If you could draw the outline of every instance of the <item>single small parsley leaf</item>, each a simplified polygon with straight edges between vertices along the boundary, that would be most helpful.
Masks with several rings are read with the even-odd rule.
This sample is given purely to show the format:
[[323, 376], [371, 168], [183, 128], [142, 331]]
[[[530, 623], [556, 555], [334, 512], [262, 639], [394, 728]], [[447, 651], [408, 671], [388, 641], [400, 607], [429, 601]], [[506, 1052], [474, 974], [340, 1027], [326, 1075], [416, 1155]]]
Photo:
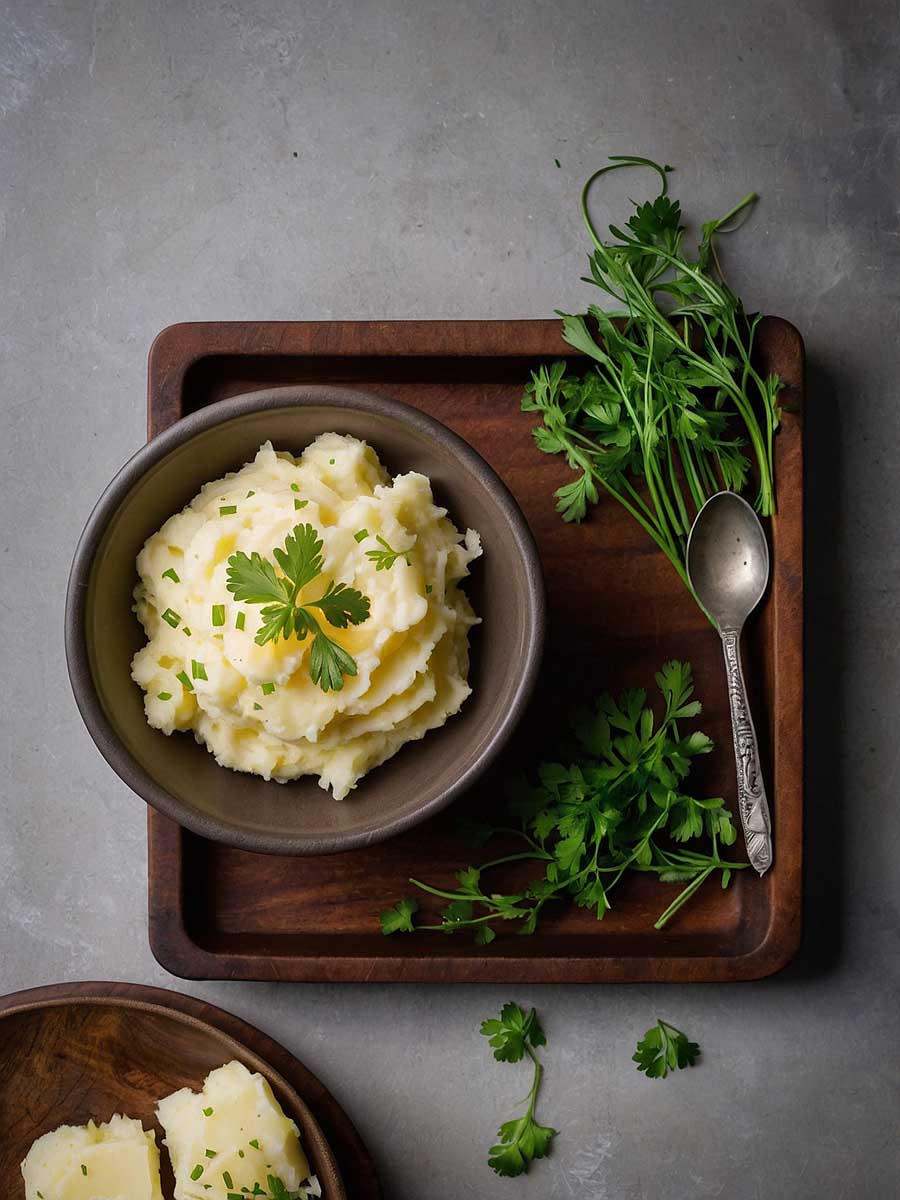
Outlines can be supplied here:
[[376, 571], [390, 569], [399, 558], [403, 558], [408, 565], [412, 565], [409, 553], [412, 547], [404, 551], [395, 551], [383, 537], [376, 535], [376, 540], [382, 548], [381, 550], [368, 550], [365, 556], [375, 563]]
[[482, 1023], [481, 1033], [489, 1039], [489, 1044], [494, 1048], [494, 1056], [498, 1061], [513, 1062], [520, 1061], [525, 1053], [527, 1044], [536, 1047], [546, 1044], [546, 1039], [533, 1007], [527, 1015], [515, 1002], [510, 1002], [503, 1006], [499, 1019], [491, 1019]]
[[248, 557], [243, 551], [239, 551], [228, 558], [226, 587], [238, 600], [254, 603], [265, 603], [269, 601], [285, 602], [290, 599], [290, 587], [284, 580], [277, 577], [273, 565], [255, 551]]
[[309, 524], [294, 526], [291, 534], [286, 537], [284, 549], [276, 548], [273, 552], [275, 558], [285, 575], [294, 585], [295, 593], [304, 587], [321, 573], [323, 561], [321, 554], [323, 544], [316, 530]]
[[419, 907], [416, 901], [411, 899], [403, 899], [389, 909], [384, 911], [380, 915], [380, 921], [383, 934], [387, 935], [399, 932], [413, 932], [415, 928], [413, 918]]
[[689, 1040], [686, 1035], [662, 1020], [657, 1020], [656, 1024], [647, 1031], [642, 1040], [638, 1042], [635, 1053], [631, 1059], [637, 1064], [637, 1070], [644, 1073], [651, 1078], [666, 1078], [670, 1071], [695, 1065], [700, 1053], [699, 1045]]
[[344, 676], [356, 676], [358, 672], [357, 664], [350, 654], [337, 643], [331, 640], [320, 630], [313, 639], [310, 664], [311, 679], [325, 692], [342, 690], [344, 683]]
[[330, 624], [338, 628], [346, 628], [348, 624], [357, 625], [368, 619], [370, 608], [369, 599], [357, 590], [342, 583], [336, 583], [332, 579], [322, 597], [317, 600], [307, 602], [307, 606], [319, 608]]

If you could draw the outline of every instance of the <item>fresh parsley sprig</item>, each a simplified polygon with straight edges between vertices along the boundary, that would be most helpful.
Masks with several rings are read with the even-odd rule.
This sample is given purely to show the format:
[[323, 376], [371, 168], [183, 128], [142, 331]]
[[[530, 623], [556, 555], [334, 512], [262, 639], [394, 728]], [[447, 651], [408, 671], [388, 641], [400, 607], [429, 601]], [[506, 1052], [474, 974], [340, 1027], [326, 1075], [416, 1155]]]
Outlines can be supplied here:
[[[754, 340], [761, 316], [746, 316], [740, 300], [724, 281], [716, 251], [716, 236], [729, 230], [757, 199], [752, 192], [722, 218], [705, 223], [695, 258], [684, 253], [680, 204], [667, 195], [669, 167], [635, 156], [615, 156], [586, 182], [581, 199], [582, 216], [593, 246], [588, 281], [612, 298], [617, 308], [609, 312], [591, 304], [586, 315], [562, 315], [564, 339], [592, 363], [584, 374], [573, 374], [562, 360], [535, 371], [521, 403], [524, 410], [538, 413], [544, 423], [533, 432], [539, 450], [564, 456], [577, 478], [556, 490], [557, 507], [565, 521], [581, 521], [603, 490], [621, 503], [664, 552], [689, 589], [684, 551], [693, 518], [708, 497], [723, 488], [741, 492], [747, 483], [752, 461], [758, 481], [756, 507], [763, 516], [774, 513], [773, 439], [780, 422], [779, 378], [759, 375], [753, 360]], [[624, 230], [610, 225], [611, 241], [600, 237], [588, 213], [587, 197], [595, 181], [610, 171], [634, 166], [652, 169], [660, 178], [660, 194], [652, 201], [637, 205]]]
[[364, 622], [369, 616], [370, 600], [354, 588], [331, 580], [319, 598], [298, 602], [299, 592], [323, 572], [322, 541], [313, 525], [296, 525], [281, 548], [274, 548], [273, 555], [283, 574], [278, 576], [274, 564], [255, 551], [249, 556], [241, 550], [228, 558], [226, 587], [238, 601], [267, 605], [262, 610], [263, 623], [254, 640], [261, 645], [294, 635], [302, 642], [309, 633], [313, 638], [310, 660], [310, 678], [325, 692], [342, 690], [344, 677], [357, 675], [357, 664], [350, 654], [324, 631], [314, 609], [333, 627], [342, 628]]
[[534, 1067], [532, 1086], [524, 1102], [528, 1104], [523, 1116], [501, 1124], [498, 1134], [499, 1143], [489, 1149], [488, 1165], [500, 1176], [513, 1177], [526, 1173], [531, 1162], [546, 1156], [558, 1131], [550, 1127], [541, 1126], [535, 1119], [535, 1105], [542, 1075], [542, 1066], [534, 1050], [546, 1045], [546, 1037], [533, 1007], [527, 1015], [517, 1003], [509, 1002], [503, 1006], [499, 1018], [483, 1021], [480, 1032], [488, 1038], [496, 1061], [512, 1063], [519, 1062], [527, 1055]]
[[[655, 677], [665, 707], [659, 719], [647, 704], [644, 689], [627, 690], [617, 700], [605, 693], [591, 709], [576, 713], [572, 725], [577, 752], [572, 762], [550, 761], [539, 766], [536, 782], [523, 778], [510, 789], [509, 820], [498, 828], [482, 821], [473, 827], [481, 843], [500, 833], [514, 837], [520, 845], [511, 852], [456, 872], [456, 888], [443, 888], [415, 879], [409, 881], [424, 892], [447, 901], [438, 924], [416, 924], [417, 904], [405, 899], [380, 915], [384, 934], [428, 929], [450, 934], [467, 928], [481, 946], [494, 941], [497, 922], [518, 922], [517, 933], [534, 934], [545, 905], [568, 898], [601, 919], [612, 906], [611, 894], [628, 871], [654, 874], [661, 882], [685, 885], [657, 919], [655, 929], [663, 928], [716, 871], [727, 888], [733, 873], [749, 864], [723, 859], [719, 847], [733, 845], [737, 833], [722, 798], [697, 798], [684, 789], [693, 758], [711, 752], [714, 743], [701, 730], [685, 731], [682, 723], [701, 714], [701, 703], [695, 699], [691, 665], [671, 660]], [[541, 869], [530, 882], [508, 893], [487, 882], [494, 870], [514, 862], [531, 862]], [[706, 835], [712, 848], [704, 853], [685, 844]]]
[[375, 563], [376, 571], [391, 569], [398, 558], [403, 558], [407, 565], [411, 565], [410, 553], [411, 547], [404, 551], [395, 551], [383, 537], [376, 535], [376, 540], [383, 549], [366, 551], [366, 557]]
[[689, 1040], [686, 1035], [668, 1023], [658, 1019], [655, 1025], [649, 1029], [638, 1043], [632, 1059], [637, 1065], [637, 1070], [644, 1073], [651, 1078], [666, 1078], [670, 1071], [695, 1065], [701, 1049], [698, 1044]]

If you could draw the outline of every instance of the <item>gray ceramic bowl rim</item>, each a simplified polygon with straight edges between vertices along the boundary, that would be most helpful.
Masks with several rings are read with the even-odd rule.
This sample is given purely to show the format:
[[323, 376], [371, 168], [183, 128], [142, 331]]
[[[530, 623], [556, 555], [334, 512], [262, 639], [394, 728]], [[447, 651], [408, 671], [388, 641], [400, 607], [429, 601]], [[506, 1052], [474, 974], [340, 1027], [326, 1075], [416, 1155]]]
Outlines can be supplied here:
[[[536, 542], [516, 500], [495, 471], [466, 441], [436, 419], [402, 402], [360, 390], [322, 385], [291, 385], [256, 391], [219, 401], [183, 418], [132, 455], [107, 486], [90, 515], [78, 543], [69, 577], [65, 606], [65, 651], [69, 678], [80, 715], [102, 756], [124, 782], [156, 810], [203, 838], [249, 851], [290, 855], [334, 853], [361, 848], [402, 833], [444, 809], [494, 762], [523, 714], [536, 683], [542, 659], [546, 622], [545, 586]], [[211, 428], [250, 413], [312, 405], [343, 408], [395, 419], [448, 449], [484, 486], [507, 520], [524, 567], [528, 604], [526, 648], [513, 698], [493, 739], [449, 787], [410, 813], [386, 820], [375, 832], [341, 833], [311, 841], [235, 830], [227, 821], [190, 809], [153, 779], [126, 750], [103, 710], [92, 679], [86, 633], [88, 585], [94, 556], [116, 511], [142, 476], [174, 449]]]

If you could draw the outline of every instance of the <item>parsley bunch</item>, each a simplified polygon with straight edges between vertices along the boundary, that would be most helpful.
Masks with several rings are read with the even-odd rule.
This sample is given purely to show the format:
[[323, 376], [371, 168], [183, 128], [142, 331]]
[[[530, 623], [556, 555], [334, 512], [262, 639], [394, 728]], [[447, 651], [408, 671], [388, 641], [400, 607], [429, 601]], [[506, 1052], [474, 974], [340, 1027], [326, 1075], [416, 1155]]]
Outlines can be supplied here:
[[[683, 787], [694, 758], [712, 751], [713, 741], [699, 730], [685, 732], [681, 723], [700, 714], [702, 705], [694, 697], [691, 665], [671, 660], [655, 676], [665, 709], [658, 722], [642, 688], [629, 690], [616, 699], [605, 693], [591, 709], [576, 713], [572, 725], [576, 752], [572, 762], [548, 761], [539, 766], [537, 780], [522, 779], [512, 787], [508, 809], [512, 823], [496, 828], [481, 822], [473, 831], [485, 842], [495, 833], [511, 834], [523, 845], [520, 850], [456, 872], [456, 890], [439, 888], [415, 879], [409, 881], [422, 891], [448, 901], [438, 925], [416, 925], [417, 902], [406, 898], [380, 916], [384, 934], [434, 928], [448, 934], [468, 928], [482, 946], [495, 940], [495, 922], [518, 921], [518, 933], [533, 934], [546, 903], [569, 898], [601, 919], [611, 907], [610, 895], [628, 870], [654, 874], [663, 883], [685, 884], [654, 924], [662, 929], [716, 871], [721, 873], [722, 887], [727, 887], [733, 872], [748, 865], [722, 859], [719, 847], [733, 844], [737, 834], [721, 797], [698, 799]], [[495, 868], [521, 861], [533, 862], [542, 872], [524, 887], [504, 893], [487, 884], [486, 875]], [[712, 846], [704, 853], [685, 844], [706, 835]]]
[[[563, 360], [535, 371], [521, 403], [524, 410], [539, 413], [543, 424], [534, 430], [535, 443], [543, 452], [563, 454], [577, 477], [556, 491], [557, 508], [565, 521], [581, 521], [602, 490], [617, 499], [662, 549], [689, 589], [684, 552], [693, 517], [711, 495], [723, 489], [743, 491], [752, 466], [759, 482], [755, 504], [762, 516], [774, 513], [773, 438], [780, 421], [779, 378], [760, 376], [753, 363], [754, 338], [761, 316], [746, 316], [740, 300], [724, 282], [714, 240], [757, 199], [752, 192], [722, 218], [705, 223], [695, 258], [684, 253], [680, 205], [667, 195], [669, 168], [636, 156], [615, 156], [586, 182], [581, 199], [582, 216], [593, 245], [588, 281], [612, 298], [618, 307], [610, 312], [591, 304], [586, 315], [562, 315], [564, 340], [593, 361], [585, 375], [570, 374]], [[610, 225], [611, 242], [600, 238], [587, 211], [587, 196], [594, 182], [607, 172], [630, 166], [648, 167], [658, 173], [662, 188], [654, 201], [636, 205], [624, 229]]]
[[511, 1002], [503, 1006], [499, 1018], [483, 1021], [480, 1032], [488, 1038], [496, 1061], [512, 1063], [519, 1062], [527, 1055], [534, 1067], [532, 1086], [524, 1102], [528, 1107], [522, 1116], [502, 1124], [498, 1132], [499, 1143], [490, 1148], [488, 1164], [499, 1176], [514, 1177], [527, 1172], [530, 1162], [546, 1156], [557, 1130], [542, 1126], [535, 1120], [535, 1104], [542, 1074], [542, 1066], [535, 1053], [535, 1049], [546, 1045], [546, 1038], [533, 1007], [527, 1015], [519, 1005]]
[[274, 549], [273, 554], [283, 574], [277, 575], [274, 565], [255, 551], [249, 556], [239, 551], [228, 558], [226, 588], [240, 601], [268, 605], [262, 611], [263, 624], [253, 640], [261, 645], [294, 635], [302, 642], [309, 633], [313, 635], [310, 668], [311, 679], [325, 692], [342, 690], [344, 677], [357, 675], [357, 664], [350, 654], [328, 636], [311, 610], [316, 608], [329, 624], [337, 628], [360, 624], [369, 617], [370, 600], [354, 588], [331, 580], [319, 598], [298, 602], [299, 592], [323, 572], [322, 542], [316, 530], [309, 524], [296, 525], [282, 547]]

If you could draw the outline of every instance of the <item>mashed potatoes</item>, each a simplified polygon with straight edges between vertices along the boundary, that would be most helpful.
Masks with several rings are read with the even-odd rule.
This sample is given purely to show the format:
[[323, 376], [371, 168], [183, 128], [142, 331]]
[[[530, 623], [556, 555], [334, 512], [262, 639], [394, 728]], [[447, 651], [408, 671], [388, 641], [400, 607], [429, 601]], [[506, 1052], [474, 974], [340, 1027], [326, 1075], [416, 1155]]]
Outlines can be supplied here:
[[144, 1130], [140, 1121], [116, 1114], [109, 1122], [98, 1126], [91, 1121], [85, 1126], [63, 1126], [44, 1135], [35, 1141], [21, 1166], [27, 1200], [161, 1200], [159, 1157], [154, 1134]]
[[[202, 489], [199, 495], [147, 541], [136, 562], [140, 577], [135, 610], [150, 640], [132, 661], [132, 677], [146, 691], [145, 710], [150, 725], [163, 731], [191, 730], [223, 766], [281, 781], [312, 773], [341, 800], [368, 771], [454, 715], [468, 696], [468, 630], [478, 621], [458, 584], [481, 551], [479, 536], [470, 529], [463, 538], [433, 499], [429, 479], [414, 472], [390, 480], [371, 447], [356, 439], [327, 432], [296, 458], [263, 444], [253, 462]], [[311, 608], [328, 638], [354, 659], [357, 674], [345, 674], [341, 689], [326, 691], [311, 678], [312, 638], [293, 635], [257, 645], [265, 605], [237, 601], [227, 587], [229, 557], [257, 553], [274, 565], [273, 553], [300, 522], [312, 525], [322, 543], [322, 573], [296, 597], [298, 604], [319, 597], [331, 580], [353, 587], [369, 599], [368, 617], [357, 624], [337, 629]]]
[[[176, 1200], [226, 1200], [227, 1196], [249, 1192], [265, 1183], [268, 1176], [276, 1177], [293, 1196], [310, 1178], [310, 1167], [302, 1149], [296, 1124], [285, 1115], [266, 1080], [235, 1060], [209, 1073], [199, 1094], [186, 1087], [160, 1101], [156, 1114], [165, 1131], [165, 1142], [174, 1168]], [[308, 1195], [322, 1195], [317, 1182], [312, 1182]]]

